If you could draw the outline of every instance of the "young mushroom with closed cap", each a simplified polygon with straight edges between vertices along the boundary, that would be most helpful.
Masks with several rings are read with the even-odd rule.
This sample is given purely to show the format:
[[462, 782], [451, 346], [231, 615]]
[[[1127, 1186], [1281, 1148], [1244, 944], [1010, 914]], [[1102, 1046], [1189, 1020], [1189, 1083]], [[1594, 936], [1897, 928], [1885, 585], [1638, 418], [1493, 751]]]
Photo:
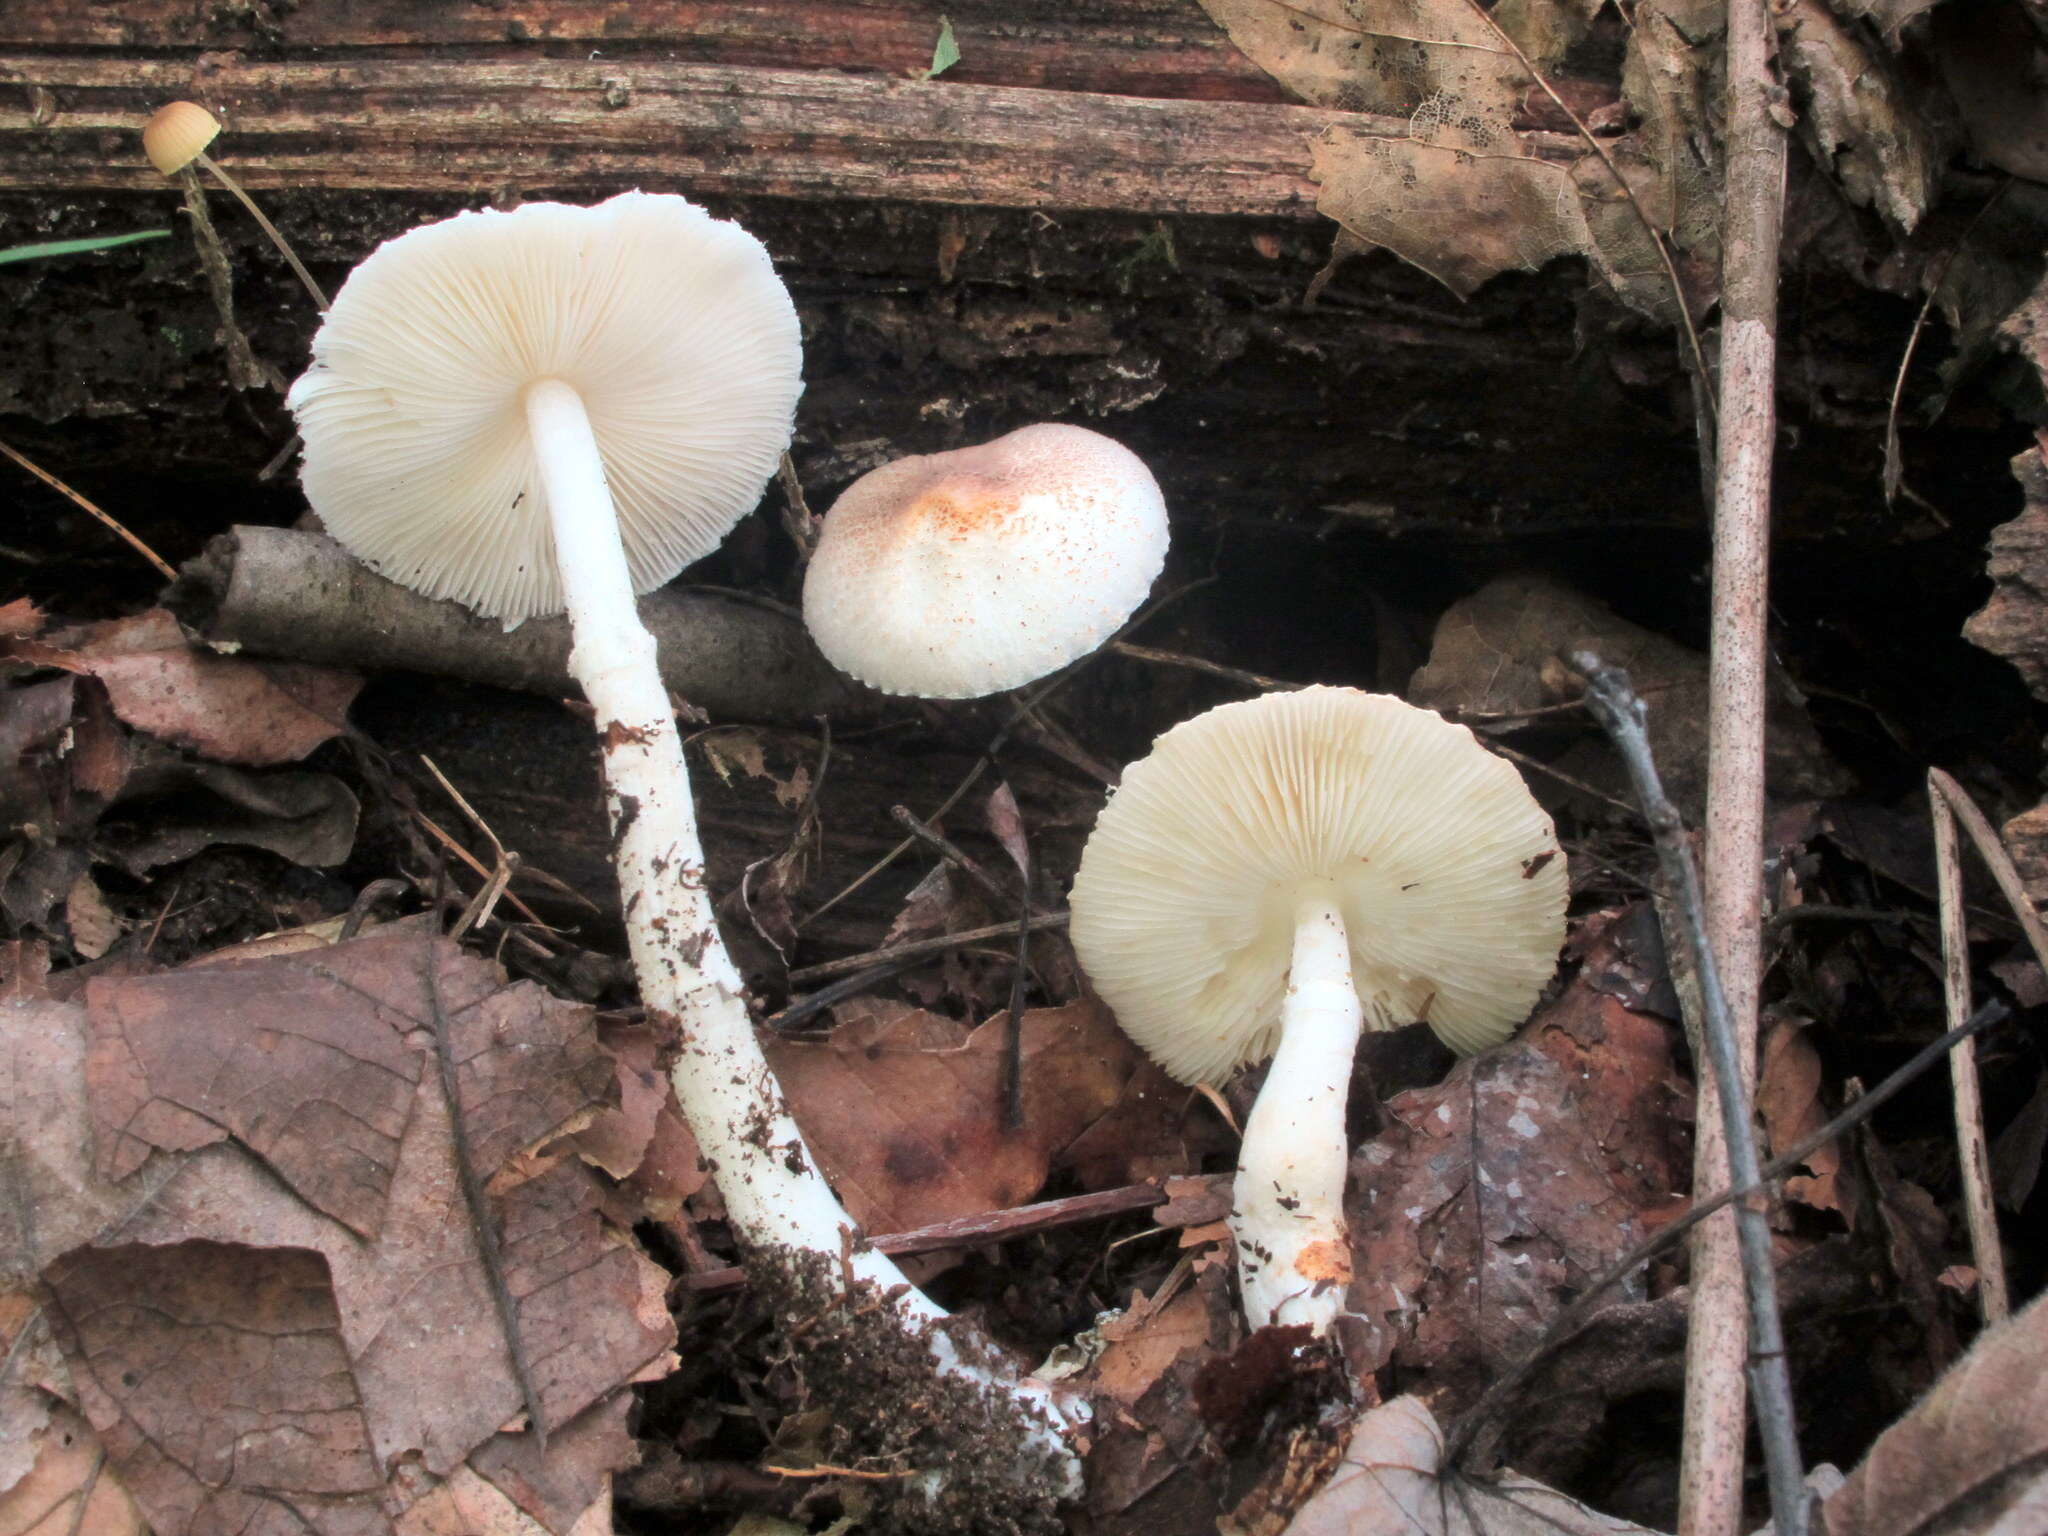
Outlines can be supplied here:
[[1453, 1049], [1471, 1053], [1503, 1040], [1526, 1016], [1556, 968], [1567, 892], [1565, 864], [1552, 824], [1509, 763], [1484, 750], [1467, 729], [1394, 697], [1319, 686], [1219, 707], [1170, 729], [1125, 773], [1086, 846], [1071, 894], [1071, 937], [1083, 969], [1126, 1031], [1179, 1081], [1218, 1084], [1242, 1064], [1274, 1058], [1244, 1129], [1231, 1218], [1245, 1308], [1252, 1325], [1306, 1324], [1320, 1335], [1340, 1313], [1352, 1266], [1342, 1207], [1348, 1152], [1344, 1114], [1359, 1032], [1424, 1020]]
[[348, 278], [315, 340], [312, 365], [288, 396], [305, 442], [303, 485], [330, 533], [385, 577], [509, 622], [567, 609], [573, 637], [569, 665], [595, 711], [630, 950], [648, 1012], [676, 1023], [678, 1101], [716, 1178], [733, 1226], [756, 1253], [782, 1249], [814, 1257], [821, 1284], [838, 1293], [865, 1282], [904, 1334], [926, 1343], [933, 1368], [972, 1381], [1009, 1414], [1017, 1445], [1058, 1466], [1073, 1463], [1045, 1397], [1000, 1372], [969, 1364], [934, 1326], [946, 1315], [907, 1283], [894, 1262], [865, 1243], [817, 1170], [761, 1051], [708, 897], [692, 797], [672, 708], [634, 599], [714, 549], [759, 496], [789, 438], [801, 384], [798, 318], [763, 246], [748, 233], [677, 196], [628, 193], [591, 208], [535, 203], [508, 213], [475, 211], [411, 231], [379, 248]]
[[1135, 454], [1099, 433], [1071, 425], [1041, 424], [1019, 429], [986, 444], [897, 460], [873, 470], [847, 487], [826, 516], [807, 571], [803, 603], [806, 622], [825, 657], [842, 670], [883, 692], [946, 699], [975, 697], [1020, 686], [1063, 666], [1105, 641], [1141, 603], [1163, 565], [1169, 535], [1164, 501], [1152, 476]]

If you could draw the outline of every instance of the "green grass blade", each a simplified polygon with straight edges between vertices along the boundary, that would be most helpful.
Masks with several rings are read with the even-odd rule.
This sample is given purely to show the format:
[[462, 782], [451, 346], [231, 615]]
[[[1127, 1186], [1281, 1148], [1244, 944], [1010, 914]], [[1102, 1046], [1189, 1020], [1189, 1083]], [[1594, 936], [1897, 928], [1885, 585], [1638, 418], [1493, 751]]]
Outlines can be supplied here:
[[91, 253], [170, 236], [173, 232], [169, 227], [115, 235], [97, 236], [17, 246], [0, 249], [0, 264]]

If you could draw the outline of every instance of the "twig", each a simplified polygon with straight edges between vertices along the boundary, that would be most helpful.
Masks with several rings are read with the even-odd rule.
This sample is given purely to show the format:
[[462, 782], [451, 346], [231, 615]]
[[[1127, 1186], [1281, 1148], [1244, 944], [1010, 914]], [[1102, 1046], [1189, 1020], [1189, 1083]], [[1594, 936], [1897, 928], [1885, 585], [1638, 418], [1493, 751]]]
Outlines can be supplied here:
[[178, 574], [176, 570], [109, 514], [52, 474], [41, 468], [7, 443], [0, 441], [0, 453], [87, 512], [137, 551], [168, 580], [176, 581]]
[[494, 1304], [505, 1336], [510, 1361], [539, 1450], [545, 1453], [548, 1434], [539, 1394], [529, 1366], [499, 1242], [499, 1237], [482, 1181], [474, 1162], [461, 1102], [450, 1026], [440, 989], [437, 954], [430, 949], [422, 965], [438, 1068], [450, 1119], [453, 1159]]
[[764, 1028], [783, 1033], [793, 1032], [816, 1015], [841, 1002], [864, 993], [874, 986], [920, 963], [925, 956], [909, 956], [898, 958], [848, 976], [800, 999], [792, 1000], [781, 1010], [762, 1021]]
[[483, 886], [450, 930], [448, 937], [457, 941], [472, 927], [480, 927], [489, 920], [499, 900], [506, 892], [513, 874], [519, 867], [519, 856], [507, 850], [484, 819], [426, 755], [422, 753], [421, 761], [442, 789], [467, 816], [487, 840], [494, 855], [494, 866]]
[[[1016, 1238], [1155, 1207], [1167, 1202], [1167, 1192], [1157, 1183], [1143, 1183], [954, 1219], [872, 1239], [874, 1247], [889, 1255], [905, 1255]], [[700, 1296], [738, 1289], [746, 1281], [743, 1267], [734, 1266], [683, 1277], [684, 1288]]]
[[[1958, 1153], [1966, 1218], [1978, 1280], [1978, 1301], [1986, 1325], [2002, 1321], [2010, 1312], [2008, 1287], [1990, 1184], [1990, 1173], [1974, 1044], [1965, 1042], [1950, 1058]], [[1938, 769], [1930, 769], [1928, 791], [1933, 824], [1942, 947], [1944, 996], [1948, 1021], [1952, 1027], [1968, 1013], [1971, 991], [1967, 925], [1963, 899], [1963, 877], [1956, 832], [1957, 814], [1951, 796], [1968, 801], [1960, 786]]]
[[[941, 954], [961, 946], [1011, 936], [1016, 924], [1005, 922], [906, 942], [900, 945], [817, 963], [792, 970], [789, 974], [791, 983], [801, 985], [874, 967]], [[1034, 913], [1029, 920], [1033, 932], [1066, 926], [1068, 914], [1062, 911]]]
[[1930, 782], [1942, 794], [1985, 863], [2018, 922], [2038, 962], [2048, 970], [2048, 928], [2044, 928], [2023, 881], [1999, 837], [1975, 803], [1952, 777], [1939, 768], [1930, 770]]
[[229, 381], [238, 391], [266, 385], [280, 394], [287, 392], [285, 382], [276, 369], [258, 357], [235, 319], [232, 274], [223, 245], [208, 213], [204, 189], [189, 164], [177, 173], [186, 208], [194, 228], [196, 250], [221, 327], [221, 340], [227, 356]]
[[1757, 1182], [1725, 1189], [1708, 1199], [1697, 1201], [1636, 1245], [1587, 1286], [1515, 1365], [1495, 1381], [1460, 1421], [1446, 1444], [1445, 1466], [1468, 1453], [1485, 1424], [1507, 1406], [1541, 1363], [1596, 1319], [1604, 1294], [1700, 1224], [1736, 1201], [1767, 1192], [1773, 1181], [1803, 1165], [1812, 1152], [1856, 1129], [1957, 1045], [2010, 1018], [2010, 1008], [1995, 998], [1976, 1011], [1966, 1023], [1931, 1042], [1871, 1090], [1830, 1121], [1761, 1167]]
[[[961, 801], [982, 776], [1031, 707], [1041, 703], [1077, 677], [1121, 638], [1135, 631], [1173, 603], [1218, 579], [1211, 575], [1186, 584], [1139, 610], [1108, 643], [1064, 669], [1029, 695], [1019, 694], [1009, 719], [956, 788], [926, 820], [936, 822]], [[916, 844], [908, 838], [898, 843], [861, 874], [796, 924], [800, 931], [874, 879]]]
[[1232, 681], [1255, 691], [1294, 691], [1306, 685], [1287, 682], [1251, 671], [1222, 664], [1203, 658], [1120, 640], [1110, 642], [1106, 649], [1129, 659], [1194, 671]]
[[[1887, 411], [1882, 481], [1887, 508], [1893, 505], [1903, 486], [1903, 455], [1897, 424], [1910, 369], [1927, 321], [1950, 267], [1981, 221], [2002, 198], [2015, 179], [2009, 174], [1983, 203], [1926, 279], [1927, 294], [1916, 316], [1901, 357]], [[1914, 497], [1930, 510], [1945, 529], [1948, 525], [1947, 519], [1921, 498]]]
[[946, 861], [956, 866], [987, 894], [1006, 905], [1012, 896], [982, 865], [935, 828], [919, 818], [906, 805], [898, 804], [891, 807], [891, 816], [918, 841], [925, 844]]
[[[1680, 815], [1664, 794], [1649, 747], [1642, 701], [1631, 692], [1624, 670], [1606, 667], [1592, 653], [1578, 652], [1570, 660], [1587, 678], [1587, 701], [1623, 756], [1652, 831], [1666, 883], [1678, 901], [1699, 982], [1702, 1002], [1701, 1039], [1720, 1089], [1721, 1121], [1734, 1183], [1756, 1188], [1762, 1181], [1751, 1118], [1748, 1088], [1734, 1021], [1706, 928], [1706, 908]], [[1807, 1499], [1774, 1282], [1767, 1199], [1760, 1195], [1737, 1203], [1735, 1214], [1749, 1316], [1749, 1375], [1766, 1462], [1775, 1527], [1780, 1536], [1803, 1536], [1807, 1528]]]
[[[1715, 1095], [1734, 1091], [1745, 1100], [1754, 1067], [1761, 974], [1762, 875], [1759, 858], [1765, 835], [1765, 741], [1770, 497], [1777, 418], [1775, 387], [1780, 257], [1788, 138], [1782, 121], [1786, 93], [1772, 71], [1773, 28], [1765, 0], [1727, 0], [1725, 173], [1723, 182], [1718, 434], [1713, 512], [1705, 868], [1706, 929], [1733, 1024], [1733, 1074], [1723, 1086], [1718, 1071], [1701, 1090], [1694, 1187], [1715, 1187], [1732, 1179], [1719, 1127], [1733, 1127], [1733, 1107], [1714, 1104]], [[1702, 1230], [1693, 1247], [1694, 1305], [1689, 1333], [1679, 1525], [1690, 1536], [1735, 1536], [1740, 1529], [1744, 1448], [1744, 1277], [1751, 1238], [1719, 1221]], [[1804, 1536], [1806, 1499], [1789, 1422], [1764, 1437], [1778, 1536]], [[1753, 1360], [1757, 1337], [1754, 1317], [1747, 1332]]]
[[807, 564], [818, 539], [821, 519], [810, 511], [796, 466], [790, 453], [786, 451], [780, 457], [778, 476], [785, 498], [782, 514], [783, 525], [797, 549], [799, 566]]

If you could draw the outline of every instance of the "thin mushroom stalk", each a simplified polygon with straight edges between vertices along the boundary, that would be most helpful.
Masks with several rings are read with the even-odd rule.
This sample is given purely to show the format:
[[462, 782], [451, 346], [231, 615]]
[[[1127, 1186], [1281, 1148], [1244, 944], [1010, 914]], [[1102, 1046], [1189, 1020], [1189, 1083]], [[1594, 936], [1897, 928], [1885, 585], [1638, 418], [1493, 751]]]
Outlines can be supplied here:
[[582, 397], [560, 379], [544, 379], [527, 388], [523, 401], [546, 498], [573, 639], [568, 665], [592, 706], [603, 745], [604, 777], [629, 944], [645, 1007], [675, 1021], [679, 1056], [671, 1072], [680, 1109], [718, 1173], [718, 1186], [733, 1224], [754, 1245], [780, 1245], [842, 1258], [840, 1277], [888, 1297], [906, 1325], [926, 1332], [937, 1365], [980, 1386], [1014, 1393], [1040, 1417], [1039, 1448], [1068, 1459], [1059, 1407], [1050, 1392], [967, 1361], [936, 1326], [949, 1316], [909, 1282], [892, 1258], [854, 1236], [859, 1230], [822, 1177], [760, 1047], [744, 999], [743, 982], [722, 939], [708, 894], [688, 770], [652, 637], [641, 622], [602, 458]]
[[[863, 1238], [819, 1171], [763, 1055], [712, 909], [685, 760], [655, 649], [633, 600], [711, 550], [755, 502], [787, 439], [800, 382], [797, 316], [758, 241], [678, 197], [629, 193], [592, 209], [530, 203], [513, 213], [464, 214], [389, 242], [351, 275], [315, 341], [314, 364], [289, 395], [306, 443], [304, 486], [334, 536], [385, 576], [508, 622], [567, 609], [572, 637], [569, 667], [595, 710], [626, 931], [647, 1010], [675, 1028], [677, 1097], [743, 1243], [764, 1268], [798, 1277], [784, 1304], [866, 1320], [845, 1346], [849, 1371], [881, 1393], [900, 1393], [913, 1367], [950, 1391], [973, 1387], [992, 1446], [1016, 1453], [1016, 1478], [1079, 1484], [1065, 1418], [1049, 1392], [944, 1328], [948, 1318]], [[888, 1353], [886, 1370], [861, 1353], [863, 1343]]]
[[1352, 1271], [1342, 1204], [1348, 1157], [1345, 1116], [1352, 1067], [1365, 1016], [1352, 976], [1350, 945], [1342, 910], [1328, 881], [1316, 881], [1298, 900], [1281, 1039], [1264, 1086], [1246, 1122], [1233, 1194], [1232, 1224], [1247, 1319], [1253, 1326], [1306, 1324], [1319, 1336], [1336, 1320]]
[[[654, 639], [641, 622], [601, 454], [580, 395], [560, 379], [546, 379], [527, 388], [523, 401], [543, 482], [573, 641], [568, 665], [595, 711], [629, 945], [646, 1007], [675, 1021], [681, 1057], [673, 1071], [679, 1105], [720, 1172], [719, 1188], [736, 1228], [754, 1242], [836, 1252], [855, 1225], [819, 1175], [755, 1038], [739, 975], [724, 945], [708, 895], [689, 775], [668, 695], [660, 677]], [[907, 1283], [892, 1259], [863, 1246], [849, 1258], [853, 1277], [887, 1288]], [[913, 1289], [903, 1305], [913, 1320], [924, 1324], [946, 1315]]]

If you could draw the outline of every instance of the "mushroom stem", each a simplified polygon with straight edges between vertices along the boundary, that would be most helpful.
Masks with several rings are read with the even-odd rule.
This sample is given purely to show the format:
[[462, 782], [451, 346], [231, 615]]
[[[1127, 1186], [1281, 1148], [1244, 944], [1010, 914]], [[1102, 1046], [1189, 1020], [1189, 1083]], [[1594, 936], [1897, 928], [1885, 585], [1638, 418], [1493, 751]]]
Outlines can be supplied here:
[[206, 170], [244, 206], [286, 261], [314, 301], [318, 309], [325, 313], [330, 307], [329, 299], [281, 233], [236, 180], [202, 151], [194, 155], [193, 161]]
[[1044, 1387], [997, 1373], [962, 1357], [949, 1338], [931, 1328], [948, 1316], [906, 1280], [894, 1260], [858, 1239], [859, 1230], [819, 1173], [760, 1047], [744, 1002], [743, 983], [722, 939], [709, 898], [692, 794], [673, 711], [658, 671], [655, 641], [641, 623], [598, 444], [578, 391], [557, 378], [529, 385], [523, 402], [548, 502], [557, 561], [573, 637], [568, 667], [593, 707], [600, 737], [617, 872], [632, 958], [648, 1013], [674, 1022], [679, 1055], [671, 1072], [680, 1108], [714, 1174], [733, 1226], [750, 1246], [779, 1245], [831, 1256], [830, 1272], [843, 1287], [866, 1281], [887, 1297], [907, 1332], [923, 1333], [937, 1368], [1009, 1395], [1025, 1407], [1039, 1446], [1070, 1464], [1073, 1456], [1058, 1433], [1064, 1418]]
[[1305, 1324], [1321, 1336], [1341, 1311], [1352, 1270], [1342, 1205], [1348, 1159], [1345, 1105], [1364, 1012], [1353, 983], [1349, 940], [1335, 889], [1328, 881], [1315, 881], [1297, 898], [1292, 956], [1279, 1045], [1263, 1087], [1246, 1123], [1234, 1189], [1232, 1217], [1245, 1310], [1252, 1326]]
[[[599, 449], [580, 396], [568, 383], [549, 378], [528, 387], [524, 405], [547, 493], [555, 547], [573, 638], [569, 667], [595, 711], [628, 940], [646, 1007], [677, 1022], [681, 1054], [673, 1075], [684, 1116], [718, 1172], [720, 1189], [736, 1227], [753, 1243], [783, 1243], [837, 1255], [853, 1223], [818, 1174], [752, 1031], [739, 974], [723, 944], [705, 885], [703, 859], [686, 766], [668, 695], [659, 677], [654, 640], [640, 620]], [[870, 1250], [853, 1255], [854, 1274], [887, 1287], [904, 1283], [893, 1261]], [[921, 1316], [943, 1316], [915, 1291]]]

